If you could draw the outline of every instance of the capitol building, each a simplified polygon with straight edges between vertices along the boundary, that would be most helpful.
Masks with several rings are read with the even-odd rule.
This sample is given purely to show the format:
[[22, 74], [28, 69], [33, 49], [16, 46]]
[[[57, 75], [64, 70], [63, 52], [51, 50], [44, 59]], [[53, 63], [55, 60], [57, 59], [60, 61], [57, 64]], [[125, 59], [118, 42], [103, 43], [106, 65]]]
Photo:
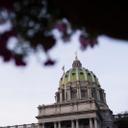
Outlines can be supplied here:
[[112, 128], [113, 126], [113, 119], [112, 112], [109, 108], [106, 102], [106, 95], [99, 82], [98, 79], [94, 73], [83, 67], [82, 66], [81, 62], [79, 61], [77, 57], [76, 57], [72, 64], [72, 68], [65, 72], [64, 70], [63, 74], [60, 79], [58, 89], [55, 94], [55, 98], [56, 102], [54, 104], [48, 105], [41, 105], [38, 107], [39, 113], [37, 117], [36, 117], [41, 128]]
[[114, 117], [112, 112], [107, 104], [106, 99], [106, 95], [104, 90], [100, 84], [96, 75], [91, 71], [82, 66], [80, 60], [76, 57], [72, 64], [72, 67], [68, 70], [67, 71], [63, 70], [63, 74], [60, 77], [59, 85], [57, 90], [55, 93], [55, 103], [49, 105], [45, 105], [43, 104], [38, 106], [38, 113], [36, 117], [38, 121], [37, 122], [36, 124], [34, 123], [30, 125], [25, 125], [16, 126], [16, 125], [9, 128], [115, 128], [114, 125]]

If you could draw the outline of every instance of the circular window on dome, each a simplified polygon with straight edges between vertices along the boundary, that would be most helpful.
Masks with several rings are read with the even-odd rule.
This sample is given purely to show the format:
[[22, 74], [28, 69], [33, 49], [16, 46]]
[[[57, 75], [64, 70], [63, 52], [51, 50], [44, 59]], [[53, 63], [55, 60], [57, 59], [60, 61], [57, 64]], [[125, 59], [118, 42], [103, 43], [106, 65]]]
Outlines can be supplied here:
[[75, 73], [72, 73], [72, 75], [75, 75]]
[[83, 72], [80, 72], [80, 75], [83, 75]]
[[69, 75], [65, 75], [66, 79], [68, 76]]

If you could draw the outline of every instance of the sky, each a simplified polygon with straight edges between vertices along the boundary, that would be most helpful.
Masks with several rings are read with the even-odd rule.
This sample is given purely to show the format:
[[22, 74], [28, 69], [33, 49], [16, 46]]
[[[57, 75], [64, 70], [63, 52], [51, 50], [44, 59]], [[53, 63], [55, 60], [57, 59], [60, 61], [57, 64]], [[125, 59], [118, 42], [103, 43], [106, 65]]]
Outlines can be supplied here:
[[[65, 70], [70, 69], [73, 61], [75, 57], [75, 52], [77, 51], [79, 59], [84, 67], [94, 72], [94, 73], [98, 78], [102, 88], [104, 89], [106, 93], [107, 103], [114, 114], [125, 111], [128, 111], [128, 63], [127, 54], [128, 56], [128, 42], [112, 39], [104, 36], [100, 36], [98, 40], [99, 40], [99, 44], [93, 48], [89, 48], [85, 51], [81, 51], [77, 38], [73, 36], [71, 43], [64, 44], [60, 41], [58, 41], [56, 46], [52, 49], [50, 53], [53, 59], [56, 59], [57, 61], [56, 65], [51, 67], [43, 67], [39, 59], [34, 56], [30, 56], [28, 66], [21, 68], [16, 67], [12, 62], [8, 63], [3, 63], [2, 59], [0, 59], [0, 126], [18, 125], [21, 124], [36, 123], [38, 119], [34, 118], [38, 115], [38, 108], [37, 110], [38, 105], [46, 104], [50, 104], [55, 102], [54, 97], [57, 89], [59, 85], [59, 80], [63, 72], [61, 67], [65, 65]], [[41, 54], [42, 59], [45, 60], [45, 55]]]

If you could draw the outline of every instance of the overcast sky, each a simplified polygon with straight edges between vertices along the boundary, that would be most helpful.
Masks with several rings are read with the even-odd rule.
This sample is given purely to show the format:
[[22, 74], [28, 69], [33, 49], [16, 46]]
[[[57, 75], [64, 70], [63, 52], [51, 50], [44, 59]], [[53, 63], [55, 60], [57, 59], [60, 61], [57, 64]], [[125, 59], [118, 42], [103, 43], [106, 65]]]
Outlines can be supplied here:
[[[68, 43], [64, 45], [61, 41], [58, 42], [56, 47], [52, 49], [51, 53], [53, 58], [57, 60], [57, 64], [52, 67], [44, 67], [33, 57], [30, 58], [29, 65], [24, 68], [19, 68], [15, 67], [13, 63], [6, 64], [2, 62], [2, 59], [0, 59], [0, 126], [32, 123], [37, 121], [35, 117], [38, 113], [37, 106], [43, 104], [49, 104], [54, 102], [54, 94], [58, 87], [59, 80], [62, 74], [62, 66], [65, 65], [65, 70], [70, 69], [75, 56], [74, 54], [76, 50], [78, 53], [78, 57], [84, 67], [94, 72], [99, 79], [102, 88], [105, 89], [108, 104], [111, 110], [115, 113], [124, 111], [128, 111], [128, 56], [128, 43], [112, 39], [105, 37], [99, 37], [99, 45], [95, 46], [93, 49], [89, 48], [84, 52], [80, 50], [79, 45], [76, 38], [73, 38], [72, 43]], [[46, 57], [42, 55], [43, 59]]]

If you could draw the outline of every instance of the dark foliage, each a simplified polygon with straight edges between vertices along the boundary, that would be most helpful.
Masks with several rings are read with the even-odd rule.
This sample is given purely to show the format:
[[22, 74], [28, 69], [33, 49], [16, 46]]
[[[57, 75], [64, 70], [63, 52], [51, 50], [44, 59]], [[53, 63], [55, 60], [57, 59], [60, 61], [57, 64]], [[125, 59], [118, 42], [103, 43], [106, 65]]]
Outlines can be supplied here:
[[[61, 33], [61, 37], [64, 42], [68, 41], [72, 35], [76, 30], [82, 30], [79, 38], [80, 45], [82, 49], [86, 49], [88, 46], [93, 47], [97, 44], [97, 37], [100, 35], [106, 35], [118, 39], [128, 40], [128, 10], [126, 6], [125, 8], [125, 3], [121, 2], [119, 4], [116, 0], [116, 4], [109, 1], [103, 1], [103, 2], [96, 0], [97, 1], [79, 0], [38, 0], [21, 0], [23, 1], [15, 0], [10, 0], [6, 1], [2, 0], [0, 2], [0, 26], [1, 26], [9, 22], [11, 27], [5, 31], [0, 33], [0, 56], [4, 58], [2, 59], [6, 62], [13, 60], [17, 66], [26, 66], [24, 59], [26, 57], [32, 52], [36, 53], [40, 46], [41, 51], [46, 53], [46, 57], [51, 48], [55, 46], [56, 42], [54, 35], [52, 30], [57, 29]], [[11, 49], [8, 48], [8, 42], [11, 37], [17, 38], [17, 42], [15, 46]], [[49, 65], [53, 65], [56, 63], [48, 56], [46, 62], [43, 62], [45, 66]]]

